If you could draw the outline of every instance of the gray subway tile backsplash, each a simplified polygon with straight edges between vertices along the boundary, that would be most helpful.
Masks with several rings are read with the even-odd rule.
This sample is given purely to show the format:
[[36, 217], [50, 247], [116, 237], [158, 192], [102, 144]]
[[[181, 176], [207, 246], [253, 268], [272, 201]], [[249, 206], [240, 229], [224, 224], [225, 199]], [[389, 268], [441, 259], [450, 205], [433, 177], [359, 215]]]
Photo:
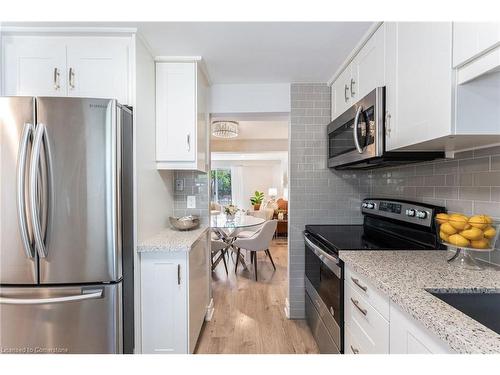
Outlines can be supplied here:
[[[444, 206], [450, 211], [459, 211], [469, 215], [473, 214], [484, 213], [500, 218], [500, 146], [457, 153], [454, 158], [377, 170], [354, 172], [329, 170], [326, 165], [327, 144], [326, 139], [326, 127], [330, 120], [330, 89], [326, 84], [312, 83], [291, 84], [290, 153], [290, 189], [289, 226], [291, 235], [289, 254], [295, 260], [289, 264], [294, 275], [303, 275], [304, 266], [303, 259], [304, 248], [302, 234], [305, 224], [358, 224], [363, 221], [359, 209], [361, 200], [368, 196], [406, 199]], [[290, 281], [290, 313], [292, 318], [302, 318], [304, 309], [303, 304], [303, 277], [299, 276]], [[500, 265], [500, 251], [496, 251], [487, 259]]]
[[[196, 215], [200, 216], [200, 222], [203, 224], [207, 224], [209, 219], [208, 184], [208, 174], [202, 172], [177, 170], [175, 173], [175, 180], [180, 179], [184, 180], [184, 187], [183, 191], [175, 191], [175, 185], [174, 188], [174, 210], [173, 215], [177, 217], [192, 215]], [[194, 195], [196, 198], [196, 208], [192, 209], [187, 208], [187, 195]]]

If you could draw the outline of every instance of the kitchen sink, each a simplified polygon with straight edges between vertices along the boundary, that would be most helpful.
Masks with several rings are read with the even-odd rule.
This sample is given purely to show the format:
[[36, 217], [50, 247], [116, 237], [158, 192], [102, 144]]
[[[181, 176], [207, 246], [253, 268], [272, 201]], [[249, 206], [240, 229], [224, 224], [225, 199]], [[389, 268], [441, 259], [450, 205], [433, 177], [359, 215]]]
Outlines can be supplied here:
[[500, 292], [482, 293], [441, 292], [428, 290], [428, 292], [480, 323], [492, 330], [500, 334]]

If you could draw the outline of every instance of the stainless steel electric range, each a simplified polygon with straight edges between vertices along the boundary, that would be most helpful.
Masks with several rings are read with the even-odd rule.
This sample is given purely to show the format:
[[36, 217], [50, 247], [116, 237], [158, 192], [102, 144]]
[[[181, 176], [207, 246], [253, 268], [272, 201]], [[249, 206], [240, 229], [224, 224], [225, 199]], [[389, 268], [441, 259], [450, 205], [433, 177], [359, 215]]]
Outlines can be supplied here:
[[445, 208], [411, 201], [369, 198], [360, 203], [363, 216], [363, 225], [306, 225], [304, 233], [305, 249], [305, 308], [307, 321], [322, 353], [343, 353], [343, 340], [344, 322], [343, 311], [344, 267], [337, 253], [342, 250], [442, 250], [446, 248], [439, 244], [436, 237], [434, 225], [434, 218], [437, 213], [446, 212]]

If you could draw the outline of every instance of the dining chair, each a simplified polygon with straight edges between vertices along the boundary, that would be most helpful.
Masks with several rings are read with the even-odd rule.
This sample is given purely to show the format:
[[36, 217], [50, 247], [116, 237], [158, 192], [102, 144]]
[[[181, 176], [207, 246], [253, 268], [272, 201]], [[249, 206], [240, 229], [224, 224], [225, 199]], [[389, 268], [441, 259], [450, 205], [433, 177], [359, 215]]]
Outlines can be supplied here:
[[[243, 249], [251, 252], [251, 261], [254, 265], [254, 273], [255, 281], [257, 281], [257, 252], [264, 251], [271, 261], [274, 271], [276, 268], [269, 249], [272, 240], [277, 226], [277, 220], [270, 220], [265, 222], [260, 230], [251, 237], [245, 238], [237, 238], [233, 244], [237, 249], [237, 258], [239, 258], [241, 249]], [[235, 273], [237, 272], [238, 264], [235, 265]]]
[[212, 273], [220, 262], [222, 260], [227, 274], [228, 276], [228, 271], [226, 259], [227, 249], [228, 251], [229, 245], [222, 240], [216, 238], [212, 232], [211, 243], [211, 258], [210, 256], [211, 263], [211, 267]]

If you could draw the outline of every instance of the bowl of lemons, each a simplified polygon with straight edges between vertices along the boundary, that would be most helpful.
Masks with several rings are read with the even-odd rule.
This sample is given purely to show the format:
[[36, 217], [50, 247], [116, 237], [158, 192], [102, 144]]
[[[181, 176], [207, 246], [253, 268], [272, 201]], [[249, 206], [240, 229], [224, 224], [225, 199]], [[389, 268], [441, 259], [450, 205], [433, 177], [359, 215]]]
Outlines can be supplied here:
[[478, 252], [487, 252], [495, 250], [495, 246], [500, 232], [500, 222], [487, 215], [482, 214], [470, 216], [465, 215], [461, 213], [438, 213], [435, 218], [436, 229], [438, 234], [439, 241], [450, 249], [455, 250], [455, 254], [449, 260], [449, 262], [454, 262], [468, 269], [478, 270], [485, 268], [476, 262], [471, 253]]

